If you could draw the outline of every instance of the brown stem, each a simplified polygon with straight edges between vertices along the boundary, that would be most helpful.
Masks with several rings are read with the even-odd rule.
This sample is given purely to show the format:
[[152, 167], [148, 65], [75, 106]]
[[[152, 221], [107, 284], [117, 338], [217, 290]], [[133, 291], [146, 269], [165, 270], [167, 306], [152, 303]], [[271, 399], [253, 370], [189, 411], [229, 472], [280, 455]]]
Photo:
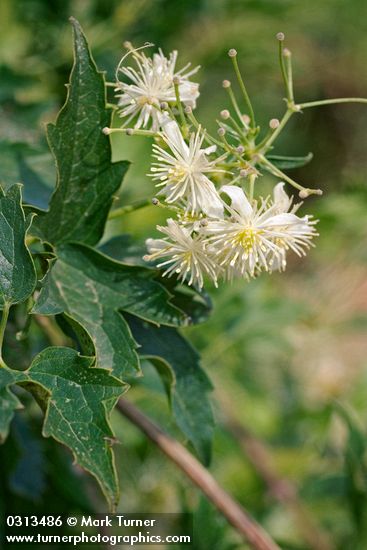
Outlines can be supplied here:
[[164, 432], [133, 405], [124, 399], [120, 399], [117, 406], [118, 411], [127, 418], [135, 425], [171, 459], [191, 480], [206, 496], [255, 550], [281, 550], [278, 546], [255, 520], [251, 518], [243, 508], [225, 491], [221, 487], [213, 477], [185, 447]]
[[304, 505], [299, 499], [296, 486], [289, 480], [281, 477], [274, 466], [274, 462], [270, 453], [265, 444], [256, 437], [245, 427], [234, 419], [230, 417], [230, 420], [225, 421], [225, 425], [239, 443], [243, 449], [245, 454], [266, 484], [270, 494], [290, 511], [299, 530], [303, 536], [309, 547], [315, 550], [331, 550], [335, 547], [326, 534], [317, 526]]
[[[257, 550], [274, 550], [279, 548], [270, 538], [268, 534], [253, 520], [247, 514], [236, 501], [231, 498], [217, 483], [208, 471], [179, 443], [167, 435], [132, 405], [124, 400], [120, 400], [117, 407], [120, 412], [143, 431], [169, 458], [178, 465], [203, 492], [223, 514], [227, 519], [250, 543]], [[281, 478], [275, 470], [270, 453], [263, 443], [256, 438], [244, 427], [232, 418], [227, 423], [227, 427], [240, 442], [244, 449], [247, 456], [266, 483], [270, 492], [276, 499], [289, 507], [293, 513], [298, 526], [308, 544], [315, 550], [332, 550], [333, 546], [327, 539], [324, 533], [317, 528], [298, 498], [296, 489], [290, 481]], [[39, 315], [34, 315], [35, 320], [44, 331], [53, 345], [68, 345], [66, 338], [53, 322], [52, 318]]]

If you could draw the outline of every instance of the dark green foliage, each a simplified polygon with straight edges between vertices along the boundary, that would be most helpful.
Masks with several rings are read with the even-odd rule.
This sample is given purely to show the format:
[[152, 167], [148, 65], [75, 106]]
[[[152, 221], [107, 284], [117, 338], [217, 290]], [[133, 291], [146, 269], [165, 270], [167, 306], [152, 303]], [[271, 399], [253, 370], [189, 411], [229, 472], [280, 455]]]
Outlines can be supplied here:
[[285, 170], [297, 168], [304, 166], [310, 162], [313, 157], [313, 153], [309, 153], [305, 156], [301, 157], [295, 157], [275, 155], [267, 155], [268, 160], [270, 160], [274, 165], [280, 169]]
[[78, 23], [72, 19], [74, 34], [74, 48], [75, 60], [68, 89], [68, 96], [65, 104], [59, 114], [56, 123], [48, 125], [48, 137], [51, 149], [55, 157], [58, 171], [57, 187], [51, 199], [48, 212], [39, 218], [38, 225], [46, 240], [53, 244], [75, 240], [91, 244], [98, 242], [102, 235], [107, 216], [111, 206], [113, 193], [118, 189], [128, 166], [128, 162], [111, 163], [111, 152], [108, 138], [102, 133], [102, 129], [110, 123], [110, 113], [105, 107], [105, 88], [103, 75], [98, 71], [90, 54], [86, 40]]
[[[198, 362], [198, 356], [175, 329], [206, 318], [210, 309], [208, 298], [171, 281], [163, 281], [156, 269], [142, 265], [141, 253], [137, 245], [121, 246], [125, 253], [116, 260], [91, 247], [101, 239], [113, 199], [128, 166], [128, 162], [111, 163], [110, 141], [101, 131], [110, 121], [110, 113], [106, 110], [104, 77], [97, 69], [91, 57], [86, 40], [78, 23], [73, 19], [75, 58], [66, 101], [55, 123], [48, 126], [48, 138], [57, 166], [57, 185], [46, 210], [51, 188], [49, 156], [23, 143], [3, 142], [2, 154], [7, 161], [0, 172], [0, 177], [9, 188], [0, 195], [0, 298], [4, 311], [1, 338], [10, 306], [23, 302], [21, 311], [12, 319], [12, 333], [5, 335], [13, 348], [4, 354], [11, 359], [12, 369], [2, 361], [0, 368], [0, 441], [6, 440], [15, 411], [29, 404], [32, 395], [44, 415], [42, 434], [70, 448], [77, 464], [97, 478], [111, 509], [115, 509], [119, 499], [119, 487], [112, 448], [115, 436], [110, 426], [110, 415], [119, 397], [129, 387], [123, 379], [141, 374], [137, 348], [154, 362], [164, 378], [176, 421], [204, 461], [209, 461], [213, 419], [207, 395], [210, 385]], [[42, 500], [44, 481], [42, 449], [18, 419], [14, 429], [18, 459], [10, 477], [11, 488], [26, 498]], [[52, 344], [56, 340], [65, 345], [46, 348], [39, 352], [29, 339], [27, 355], [34, 358], [29, 367], [15, 360], [18, 339], [27, 340], [33, 319], [48, 326], [46, 333]], [[30, 465], [38, 473], [29, 479], [25, 474], [24, 456], [30, 452], [33, 456]], [[27, 208], [23, 210], [20, 185], [12, 185], [18, 178], [25, 182]], [[26, 246], [27, 230], [32, 221], [29, 237], [30, 249]], [[113, 249], [106, 245], [104, 250], [112, 255]], [[37, 275], [31, 255], [37, 260]], [[21, 330], [13, 330], [21, 322]], [[33, 296], [36, 285], [39, 293]]]
[[157, 327], [129, 315], [128, 322], [134, 337], [140, 345], [139, 353], [142, 357], [147, 358], [154, 364], [162, 378], [166, 388], [177, 425], [191, 442], [204, 462], [209, 464], [211, 451], [211, 443], [213, 432], [213, 417], [210, 404], [207, 397], [207, 392], [211, 389], [211, 385], [206, 375], [200, 366], [198, 354], [180, 334], [176, 329], [168, 327]]
[[0, 280], [0, 307], [17, 303], [22, 302], [28, 298], [34, 290], [36, 282], [36, 275], [32, 258], [25, 245], [25, 237], [29, 222], [25, 218], [21, 205], [21, 189], [19, 185], [15, 185], [10, 188], [5, 195], [0, 187], [0, 271], [1, 275]]

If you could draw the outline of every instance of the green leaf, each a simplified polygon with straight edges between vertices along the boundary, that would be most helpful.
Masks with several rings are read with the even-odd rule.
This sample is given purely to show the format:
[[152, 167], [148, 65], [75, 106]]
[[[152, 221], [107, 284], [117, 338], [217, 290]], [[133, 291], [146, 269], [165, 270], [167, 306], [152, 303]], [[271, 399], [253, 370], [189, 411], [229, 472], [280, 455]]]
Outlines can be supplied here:
[[28, 225], [21, 204], [21, 185], [13, 185], [5, 194], [0, 187], [0, 308], [7, 304], [13, 304], [22, 302], [28, 298], [32, 293], [36, 284], [36, 275], [33, 261], [25, 243], [25, 238]]
[[4, 372], [2, 369], [0, 372], [0, 439], [0, 443], [3, 443], [6, 439], [8, 435], [9, 431], [9, 427], [14, 415], [15, 411], [22, 408], [22, 405], [18, 398], [14, 394], [7, 386], [7, 384], [1, 387], [4, 380]]
[[[172, 296], [171, 303], [183, 311], [188, 317], [189, 323], [196, 324], [207, 320], [212, 310], [212, 303], [209, 295], [203, 290], [199, 292], [188, 285], [182, 284], [174, 277], [162, 277], [159, 271], [156, 276], [156, 280], [167, 289]], [[99, 247], [102, 252], [108, 256], [119, 261], [133, 265], [141, 265], [146, 267], [148, 265], [142, 258], [146, 251], [145, 246], [134, 243], [130, 234], [122, 234], [111, 239]]]
[[111, 207], [113, 194], [117, 191], [128, 166], [127, 162], [111, 163], [111, 151], [108, 137], [102, 133], [102, 129], [110, 124], [110, 115], [106, 108], [104, 75], [98, 71], [89, 51], [86, 39], [78, 22], [72, 18], [74, 37], [74, 64], [71, 74], [66, 102], [60, 112], [55, 124], [49, 124], [47, 129], [49, 143], [56, 160], [58, 175], [56, 190], [52, 196], [48, 213], [39, 217], [36, 223], [47, 241], [53, 244], [75, 240], [94, 245], [101, 238], [108, 213]]
[[112, 507], [116, 506], [119, 494], [118, 483], [111, 446], [111, 442], [114, 436], [110, 426], [108, 418], [117, 400], [127, 387], [104, 369], [91, 368], [94, 359], [80, 356], [75, 350], [64, 348], [48, 348], [40, 353], [33, 362], [28, 372], [30, 379], [45, 388], [50, 394], [47, 406], [43, 430], [43, 435], [52, 437], [68, 446], [72, 451], [78, 463], [96, 477]]
[[57, 247], [58, 258], [46, 277], [39, 297], [32, 312], [47, 315], [66, 313], [81, 325], [89, 334], [95, 348], [98, 366], [109, 368], [119, 377], [134, 374], [140, 370], [138, 358], [135, 351], [136, 345], [129, 328], [120, 311], [128, 312], [158, 324], [179, 325], [185, 324], [187, 318], [185, 314], [169, 303], [170, 295], [164, 288], [153, 279], [155, 272], [143, 267], [126, 265], [110, 259], [91, 248], [78, 243], [70, 243]]
[[38, 146], [32, 146], [27, 143], [21, 142], [11, 142], [4, 140], [0, 140], [0, 181], [5, 189], [11, 185], [19, 182], [23, 183], [23, 199], [25, 203], [28, 203], [42, 209], [46, 209], [53, 190], [53, 184], [55, 168], [52, 156], [49, 151]]
[[9, 390], [9, 386], [16, 383], [31, 391], [45, 411], [43, 434], [45, 438], [51, 436], [71, 449], [76, 461], [96, 478], [111, 506], [114, 509], [118, 501], [119, 494], [118, 483], [111, 444], [114, 436], [109, 423], [109, 416], [117, 400], [126, 389], [126, 385], [113, 376], [106, 370], [92, 367], [94, 358], [81, 356], [74, 349], [58, 347], [50, 347], [38, 354], [27, 371], [15, 371], [5, 367], [0, 369], [0, 391]]
[[9, 477], [9, 484], [11, 488], [15, 493], [35, 502], [40, 501], [42, 495], [46, 487], [46, 467], [44, 452], [44, 441], [40, 436], [36, 437], [33, 431], [33, 422], [31, 426], [30, 419], [25, 417], [25, 415], [19, 415], [15, 417], [12, 429], [12, 433], [18, 454], [14, 467]]
[[11, 390], [10, 387], [19, 381], [23, 381], [24, 377], [23, 372], [19, 371], [15, 371], [4, 367], [0, 367], [0, 443], [4, 442], [9, 432], [9, 427], [14, 415], [15, 410], [23, 408], [21, 403]]
[[130, 234], [122, 234], [112, 238], [100, 246], [99, 250], [108, 256], [118, 261], [132, 265], [141, 265], [147, 268], [147, 263], [143, 259], [144, 254], [146, 254], [146, 249], [145, 245], [135, 243]]
[[313, 159], [313, 155], [310, 151], [306, 156], [297, 157], [289, 156], [267, 155], [267, 159], [273, 163], [277, 167], [280, 169], [289, 169], [298, 168], [303, 166], [309, 163]]
[[165, 277], [157, 277], [157, 280], [172, 294], [171, 303], [173, 304], [185, 313], [189, 319], [189, 324], [197, 324], [206, 321], [212, 312], [212, 302], [208, 293], [204, 290], [199, 292], [195, 289], [184, 284], [179, 283], [173, 277], [169, 278]]
[[193, 445], [204, 463], [209, 464], [211, 453], [211, 444], [214, 423], [212, 411], [207, 394], [212, 388], [211, 384], [205, 373], [200, 367], [198, 354], [176, 329], [167, 327], [156, 327], [131, 316], [127, 318], [134, 337], [141, 347], [139, 349], [139, 354], [153, 363], [161, 376], [167, 391], [176, 423]]

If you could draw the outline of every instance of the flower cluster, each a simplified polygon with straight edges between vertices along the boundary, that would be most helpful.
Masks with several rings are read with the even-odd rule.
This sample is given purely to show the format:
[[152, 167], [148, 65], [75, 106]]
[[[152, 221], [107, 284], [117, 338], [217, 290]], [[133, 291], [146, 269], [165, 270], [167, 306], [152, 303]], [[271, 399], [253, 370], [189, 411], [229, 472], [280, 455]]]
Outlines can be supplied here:
[[[229, 204], [222, 201], [222, 214], [186, 218], [180, 215], [177, 220], [169, 219], [166, 227], [157, 226], [166, 237], [162, 239], [148, 239], [147, 244], [149, 255], [145, 256], [145, 260], [163, 260], [158, 263], [158, 267], [165, 269], [164, 275], [178, 274], [178, 278], [201, 288], [203, 284], [203, 275], [209, 276], [217, 287], [219, 277], [231, 280], [235, 277], [253, 278], [263, 271], [284, 270], [286, 266], [286, 254], [291, 250], [301, 257], [312, 244], [312, 238], [316, 235], [315, 222], [309, 216], [299, 217], [295, 213], [299, 205], [290, 208], [292, 202], [284, 190], [284, 182], [275, 185], [273, 197], [250, 202], [244, 191], [236, 185], [224, 185], [220, 191], [229, 198]], [[217, 193], [217, 200], [221, 200], [221, 195]]]
[[[121, 66], [121, 61], [117, 70], [117, 83], [116, 88], [121, 117], [126, 118], [125, 125], [129, 124], [131, 120], [137, 117], [134, 128], [150, 128], [155, 131], [159, 131], [158, 115], [161, 103], [165, 102], [170, 103], [176, 101], [176, 96], [174, 80], [179, 78], [178, 92], [183, 103], [188, 106], [195, 107], [199, 93], [197, 84], [190, 81], [189, 77], [198, 71], [199, 67], [189, 70], [190, 65], [186, 65], [183, 69], [176, 71], [177, 51], [172, 52], [167, 59], [161, 50], [149, 58], [139, 51], [131, 49], [130, 51], [138, 68]], [[123, 75], [129, 79], [129, 83], [119, 81], [119, 74]]]
[[[172, 211], [166, 225], [157, 227], [164, 237], [147, 240], [148, 253], [143, 259], [155, 262], [165, 276], [174, 276], [181, 281], [201, 289], [205, 278], [210, 278], [217, 287], [219, 279], [231, 280], [237, 277], [252, 278], [264, 271], [285, 270], [289, 251], [303, 257], [317, 234], [312, 216], [298, 216], [299, 204], [293, 205], [293, 200], [286, 194], [284, 181], [275, 184], [272, 197], [254, 197], [254, 189], [262, 168], [294, 185], [302, 198], [320, 191], [304, 188], [293, 181], [270, 161], [266, 154], [270, 149], [281, 125], [277, 119], [272, 119], [266, 136], [257, 144], [259, 129], [256, 125], [252, 108], [241, 78], [249, 114], [242, 112], [235, 98], [229, 81], [224, 81], [223, 86], [228, 89], [235, 116], [227, 109], [222, 110], [217, 137], [210, 136], [197, 121], [192, 112], [199, 94], [198, 85], [189, 80], [198, 69], [189, 71], [189, 65], [176, 72], [177, 51], [166, 58], [161, 50], [150, 59], [137, 50], [130, 49], [137, 68], [118, 66], [118, 73], [122, 73], [130, 82], [117, 82], [119, 116], [127, 119], [122, 130], [130, 135], [136, 133], [154, 137], [152, 166], [149, 175], [157, 188], [157, 198], [153, 202]], [[235, 58], [236, 50], [230, 50], [230, 57]], [[132, 127], [124, 130], [131, 123]]]

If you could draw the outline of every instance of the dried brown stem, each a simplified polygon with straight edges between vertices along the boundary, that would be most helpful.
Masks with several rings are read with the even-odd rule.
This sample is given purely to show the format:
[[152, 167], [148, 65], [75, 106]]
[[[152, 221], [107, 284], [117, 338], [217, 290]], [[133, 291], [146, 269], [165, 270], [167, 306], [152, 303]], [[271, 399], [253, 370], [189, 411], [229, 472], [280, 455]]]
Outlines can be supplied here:
[[[201, 490], [234, 527], [251, 545], [255, 550], [280, 550], [276, 544], [262, 528], [245, 511], [237, 502], [221, 488], [211, 474], [179, 443], [166, 434], [131, 404], [121, 398], [117, 407], [120, 412], [134, 424], [170, 458]], [[226, 422], [227, 427], [241, 444], [247, 456], [266, 483], [270, 493], [280, 502], [287, 506], [293, 513], [298, 526], [309, 546], [315, 550], [332, 550], [333, 546], [328, 540], [325, 534], [316, 527], [304, 506], [299, 500], [296, 489], [290, 481], [280, 477], [273, 464], [270, 452], [263, 443], [255, 437], [237, 421], [232, 419]], [[66, 338], [51, 318], [38, 315], [34, 315], [35, 320], [44, 331], [53, 345], [68, 345]]]
[[124, 399], [120, 399], [117, 406], [118, 411], [127, 418], [136, 426], [153, 442], [159, 447], [161, 451], [177, 465], [184, 473], [205, 495], [216, 507], [231, 524], [255, 550], [280, 550], [278, 546], [258, 523], [248, 515], [246, 511], [221, 487], [205, 467], [182, 445], [164, 432], [133, 405]]

